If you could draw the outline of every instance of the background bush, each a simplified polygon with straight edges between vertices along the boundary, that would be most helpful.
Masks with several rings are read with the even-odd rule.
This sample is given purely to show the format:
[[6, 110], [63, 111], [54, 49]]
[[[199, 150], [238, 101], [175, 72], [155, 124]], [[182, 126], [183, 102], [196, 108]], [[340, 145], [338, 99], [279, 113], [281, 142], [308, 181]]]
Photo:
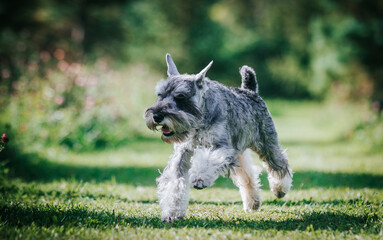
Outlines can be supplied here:
[[[117, 146], [146, 133], [145, 125], [143, 120], [144, 106], [148, 106], [155, 100], [152, 90], [146, 91], [147, 85], [153, 85], [157, 80], [157, 75], [151, 75], [150, 71], [144, 66], [135, 65], [128, 68], [123, 71], [115, 72], [107, 67], [105, 62], [98, 62], [94, 68], [86, 67], [80, 64], [70, 64], [62, 71], [52, 71], [47, 76], [47, 80], [38, 78], [31, 82], [18, 81], [17, 88], [8, 100], [9, 104], [2, 115], [2, 122], [13, 127], [17, 134], [21, 144], [32, 144], [36, 146], [49, 145], [61, 145], [76, 150], [83, 150], [113, 146]], [[24, 89], [28, 85], [34, 85], [33, 89]]]

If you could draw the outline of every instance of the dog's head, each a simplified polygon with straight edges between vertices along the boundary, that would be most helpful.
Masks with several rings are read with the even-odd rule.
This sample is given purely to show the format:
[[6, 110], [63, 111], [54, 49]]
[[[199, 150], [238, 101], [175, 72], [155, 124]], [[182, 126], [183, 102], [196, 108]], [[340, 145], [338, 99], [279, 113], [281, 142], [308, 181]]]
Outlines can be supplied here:
[[161, 137], [164, 142], [171, 143], [184, 141], [191, 133], [192, 135], [202, 121], [203, 113], [201, 109], [203, 100], [203, 95], [205, 88], [204, 80], [206, 73], [212, 65], [212, 62], [199, 73], [195, 75], [181, 74], [180, 75], [170, 55], [168, 53], [166, 56], [167, 67], [168, 66], [167, 72], [168, 76], [167, 80], [161, 80], [156, 87], [157, 100], [152, 106], [147, 109], [144, 115], [148, 128], [152, 130], [157, 130], [161, 127], [162, 135]]

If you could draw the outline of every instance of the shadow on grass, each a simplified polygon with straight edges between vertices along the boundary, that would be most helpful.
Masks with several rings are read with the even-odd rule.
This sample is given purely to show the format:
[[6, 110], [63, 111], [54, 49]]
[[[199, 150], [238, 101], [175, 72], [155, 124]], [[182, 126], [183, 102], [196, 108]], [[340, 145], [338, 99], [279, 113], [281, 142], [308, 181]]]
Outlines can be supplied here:
[[[43, 159], [33, 154], [26, 155], [26, 154], [21, 155], [13, 154], [9, 161], [10, 175], [12, 177], [20, 178], [27, 181], [48, 182], [65, 179], [88, 181], [94, 182], [115, 181], [119, 183], [129, 184], [135, 186], [155, 186], [155, 180], [159, 175], [158, 168], [154, 167], [104, 167], [68, 165]], [[308, 171], [294, 172], [293, 189], [305, 189], [321, 187], [326, 188], [348, 187], [353, 189], [368, 188], [375, 188], [379, 189], [383, 188], [383, 175], [378, 175], [358, 173], [339, 173]], [[231, 181], [225, 178], [219, 178], [216, 182], [214, 186], [224, 188], [236, 188]], [[267, 176], [265, 172], [261, 177], [262, 189], [268, 189]]]
[[[289, 207], [293, 206], [316, 205], [329, 205], [333, 206], [342, 205], [352, 205], [356, 204], [363, 205], [369, 205], [371, 204], [378, 205], [381, 203], [377, 201], [376, 202], [366, 201], [357, 197], [356, 199], [344, 200], [337, 200], [317, 201], [310, 199], [305, 199], [297, 201], [288, 200], [288, 201], [279, 200], [277, 199], [269, 201], [262, 201], [262, 206], [282, 206]], [[235, 205], [242, 206], [242, 201], [234, 201], [230, 202], [226, 201], [206, 201], [190, 200], [188, 205], [195, 205], [193, 204], [202, 205], [227, 206], [233, 206]], [[118, 197], [118, 199], [127, 203], [153, 204], [158, 204], [158, 200], [130, 200]]]
[[157, 228], [194, 228], [217, 229], [248, 230], [266, 230], [271, 229], [292, 231], [297, 230], [303, 230], [329, 229], [333, 230], [346, 231], [352, 228], [354, 233], [362, 231], [375, 231], [374, 226], [378, 220], [376, 216], [372, 218], [366, 215], [360, 216], [355, 216], [349, 215], [339, 212], [335, 213], [327, 212], [314, 212], [296, 216], [289, 219], [278, 221], [270, 219], [244, 219], [238, 218], [231, 220], [225, 220], [217, 216], [205, 218], [190, 217], [186, 219], [167, 224], [162, 222], [159, 217], [143, 216], [133, 216], [118, 214], [113, 211], [90, 211], [85, 208], [67, 208], [64, 210], [58, 206], [49, 206], [29, 207], [18, 205], [4, 205], [0, 207], [0, 213], [2, 225], [7, 228], [14, 227], [24, 227], [32, 224], [43, 227], [65, 226], [65, 228], [78, 227], [105, 229], [110, 228], [115, 228], [117, 224], [122, 228], [127, 226], [132, 227]]
[[[368, 204], [375, 204], [377, 205], [381, 203], [377, 202], [366, 201], [362, 199], [358, 198], [357, 199], [343, 200], [333, 200], [321, 201], [317, 201], [310, 199], [305, 199], [297, 201], [288, 200], [288, 201], [277, 199], [266, 201], [262, 201], [262, 206], [282, 206], [289, 207], [293, 206], [316, 205], [329, 205], [333, 206], [342, 205], [346, 205], [361, 204], [359, 205]], [[238, 205], [242, 206], [242, 201], [225, 202], [205, 201], [190, 201], [189, 204], [201, 204], [205, 205], [226, 206]], [[158, 202], [156, 201], [137, 201], [146, 204], [150, 203], [155, 204]], [[136, 201], [131, 201], [134, 202], [138, 202]]]
[[[59, 198], [66, 201], [85, 198], [90, 199], [99, 200], [105, 198], [116, 201], [121, 201], [128, 204], [153, 204], [158, 205], [158, 200], [132, 200], [117, 194], [117, 195], [87, 192], [82, 193], [75, 190], [61, 191], [56, 190], [44, 191], [33, 188], [25, 187], [18, 187], [15, 185], [7, 185], [3, 186], [0, 186], [0, 193], [4, 199], [8, 199], [10, 196], [14, 196], [20, 194], [24, 195], [26, 193], [32, 197], [38, 197], [45, 196]], [[354, 204], [363, 205], [378, 205], [382, 204], [378, 200], [374, 201], [370, 201], [362, 198], [357, 198], [346, 200], [338, 199], [322, 201], [317, 201], [312, 199], [292, 200], [275, 199], [266, 201], [262, 201], [262, 206], [282, 206], [289, 207], [293, 206], [316, 205], [329, 205], [333, 206], [342, 205], [356, 205]], [[226, 206], [236, 206], [234, 205], [242, 206], [242, 201], [208, 201], [190, 200], [188, 205], [196, 205], [194, 204], [203, 205]]]

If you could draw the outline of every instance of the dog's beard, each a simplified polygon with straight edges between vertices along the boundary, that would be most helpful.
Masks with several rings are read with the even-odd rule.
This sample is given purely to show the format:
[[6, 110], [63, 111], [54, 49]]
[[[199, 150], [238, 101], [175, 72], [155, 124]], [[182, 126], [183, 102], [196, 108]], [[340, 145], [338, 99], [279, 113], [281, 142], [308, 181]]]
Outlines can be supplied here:
[[148, 128], [154, 131], [162, 131], [161, 139], [165, 142], [171, 144], [169, 143], [181, 142], [185, 141], [188, 137], [194, 130], [197, 123], [197, 119], [193, 115], [180, 111], [176, 111], [168, 110], [165, 114], [164, 112], [165, 117], [163, 121], [159, 124], [154, 122], [152, 117], [153, 113], [150, 111], [145, 112], [145, 117], [146, 123]]

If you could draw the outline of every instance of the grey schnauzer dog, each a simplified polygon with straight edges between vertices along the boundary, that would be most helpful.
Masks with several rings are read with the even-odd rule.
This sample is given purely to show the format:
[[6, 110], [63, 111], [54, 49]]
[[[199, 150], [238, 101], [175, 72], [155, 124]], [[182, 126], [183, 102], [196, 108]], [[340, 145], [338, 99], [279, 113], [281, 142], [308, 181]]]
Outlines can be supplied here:
[[156, 87], [157, 99], [153, 106], [149, 107], [144, 115], [148, 129], [155, 130], [161, 128], [163, 141], [174, 145], [174, 152], [162, 174], [157, 180], [159, 203], [162, 210], [162, 221], [171, 222], [185, 216], [189, 198], [190, 185], [197, 189], [202, 189], [212, 185], [219, 175], [228, 174], [239, 188], [245, 212], [260, 208], [261, 200], [259, 194], [260, 183], [259, 178], [260, 170], [253, 163], [248, 149], [255, 151], [263, 162], [268, 174], [269, 186], [276, 197], [281, 198], [289, 191], [292, 181], [292, 174], [285, 151], [280, 146], [273, 121], [265, 103], [258, 94], [258, 85], [254, 70], [247, 66], [240, 67], [240, 74], [242, 78], [242, 84], [240, 88], [230, 88], [209, 79], [205, 76], [213, 62], [210, 62], [199, 74], [179, 74], [175, 64], [168, 53], [166, 57], [168, 78], [159, 82]]

